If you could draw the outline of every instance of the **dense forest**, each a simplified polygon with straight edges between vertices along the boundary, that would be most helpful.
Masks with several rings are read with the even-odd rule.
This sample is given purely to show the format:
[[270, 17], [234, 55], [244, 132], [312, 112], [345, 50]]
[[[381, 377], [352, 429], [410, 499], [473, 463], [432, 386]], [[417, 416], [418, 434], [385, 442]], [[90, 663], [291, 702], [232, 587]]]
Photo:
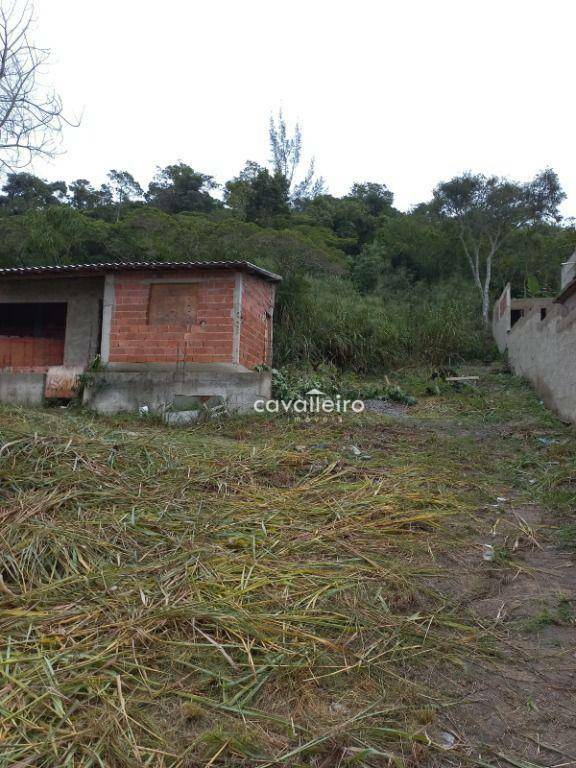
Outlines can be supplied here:
[[[180, 162], [160, 170], [145, 190], [128, 171], [110, 170], [107, 183], [97, 188], [86, 179], [48, 182], [24, 171], [5, 174], [0, 201], [0, 266], [130, 261], [248, 260], [283, 275], [276, 311], [275, 360], [278, 365], [290, 362], [326, 363], [363, 372], [417, 362], [440, 362], [449, 359], [485, 358], [491, 354], [491, 344], [482, 315], [483, 290], [486, 304], [510, 279], [515, 295], [555, 294], [561, 265], [576, 247], [576, 232], [572, 222], [561, 221], [557, 210], [563, 196], [556, 174], [547, 170], [525, 185], [468, 174], [437, 186], [432, 199], [405, 213], [395, 208], [393, 192], [384, 183], [358, 182], [341, 198], [329, 194], [312, 166], [301, 170], [301, 131], [289, 132], [281, 115], [270, 126], [271, 163], [267, 168], [249, 161], [236, 177], [219, 186], [211, 176]], [[486, 259], [492, 271], [486, 282]]]
[[49, 182], [28, 172], [34, 159], [57, 157], [64, 127], [79, 126], [65, 114], [62, 99], [43, 81], [51, 52], [34, 44], [34, 7], [29, 0], [0, 9], [0, 266], [125, 261], [247, 260], [281, 273], [274, 335], [276, 364], [326, 364], [363, 372], [412, 363], [479, 358], [493, 354], [489, 333], [490, 305], [508, 279], [516, 295], [553, 294], [558, 288], [559, 267], [576, 247], [575, 223], [561, 220], [558, 208], [565, 197], [555, 171], [544, 169], [531, 180], [521, 182], [470, 172], [438, 182], [431, 199], [404, 213], [394, 206], [394, 193], [385, 184], [358, 179], [342, 197], [331, 195], [312, 163], [304, 166], [300, 126], [289, 127], [281, 112], [269, 120], [269, 163], [247, 162], [235, 177], [220, 185], [208, 174], [180, 161], [160, 169], [145, 190], [127, 169], [109, 170], [106, 183], [97, 186], [85, 178]]

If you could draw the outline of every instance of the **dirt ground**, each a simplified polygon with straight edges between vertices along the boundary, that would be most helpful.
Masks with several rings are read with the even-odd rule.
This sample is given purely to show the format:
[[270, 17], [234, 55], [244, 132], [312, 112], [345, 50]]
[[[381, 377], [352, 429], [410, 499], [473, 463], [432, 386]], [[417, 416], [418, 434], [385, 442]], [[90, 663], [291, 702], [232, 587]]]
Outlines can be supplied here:
[[564, 552], [554, 542], [555, 529], [538, 506], [516, 506], [511, 498], [497, 518], [486, 514], [486, 535], [482, 540], [497, 546], [507, 537], [517, 546], [514, 572], [504, 572], [479, 559], [478, 547], [458, 552], [445, 560], [445, 568], [455, 577], [447, 593], [494, 633], [495, 655], [490, 664], [473, 666], [461, 677], [444, 674], [440, 680], [434, 670], [427, 683], [440, 686], [453, 697], [443, 716], [448, 743], [471, 757], [480, 759], [500, 753], [502, 764], [520, 765], [522, 760], [552, 767], [576, 765], [576, 634], [571, 616], [576, 592], [576, 569], [572, 553]]
[[[496, 478], [486, 473], [487, 488], [493, 489], [493, 501], [477, 509], [473, 534], [452, 551], [443, 553], [439, 560], [444, 571], [443, 579], [430, 580], [460, 612], [470, 613], [476, 622], [487, 630], [493, 641], [490, 662], [472, 659], [459, 676], [453, 669], [430, 669], [424, 683], [449, 695], [433, 738], [445, 746], [445, 758], [432, 760], [433, 765], [466, 765], [470, 759], [474, 764], [511, 765], [523, 768], [534, 765], [558, 768], [576, 765], [576, 559], [574, 553], [574, 467], [567, 458], [574, 446], [573, 428], [559, 424], [550, 413], [544, 416], [547, 428], [543, 430], [541, 404], [533, 402], [535, 410], [523, 412], [520, 422], [507, 421], [503, 411], [480, 425], [478, 419], [444, 418], [418, 418], [419, 429], [432, 430], [448, 439], [468, 438], [475, 446], [490, 445], [493, 459], [498, 460], [499, 445], [514, 435], [530, 446], [530, 456], [524, 457], [527, 473], [519, 485], [493, 484]], [[554, 452], [543, 463], [532, 460], [534, 443]], [[494, 392], [494, 382], [487, 379], [482, 386]], [[559, 486], [564, 486], [564, 494], [554, 495]], [[405, 419], [406, 411], [394, 415]], [[530, 472], [544, 476], [529, 478]], [[543, 484], [549, 493], [540, 494]], [[488, 544], [488, 559], [483, 559]]]

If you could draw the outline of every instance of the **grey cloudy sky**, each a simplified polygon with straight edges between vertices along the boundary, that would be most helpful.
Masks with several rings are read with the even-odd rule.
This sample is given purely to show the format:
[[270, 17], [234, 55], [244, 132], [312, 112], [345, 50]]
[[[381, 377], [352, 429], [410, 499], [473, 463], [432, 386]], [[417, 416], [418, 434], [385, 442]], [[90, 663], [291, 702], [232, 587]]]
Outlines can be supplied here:
[[63, 97], [69, 114], [82, 114], [81, 127], [65, 130], [64, 154], [51, 163], [36, 162], [34, 171], [51, 179], [88, 178], [100, 184], [109, 168], [128, 169], [145, 186], [158, 166], [181, 160], [223, 182], [238, 172], [246, 160], [267, 161], [267, 125], [270, 113], [281, 106], [289, 120], [301, 120], [306, 153], [313, 154], [332, 194], [344, 194], [354, 181], [384, 181], [395, 194], [397, 206], [404, 208], [428, 198], [435, 183], [467, 169], [526, 179], [547, 165], [556, 169], [569, 196], [564, 208], [565, 215], [576, 215], [573, 40], [576, 18], [574, 0], [395, 0], [289, 0], [97, 0], [36, 0], [36, 41], [54, 51], [49, 77]]

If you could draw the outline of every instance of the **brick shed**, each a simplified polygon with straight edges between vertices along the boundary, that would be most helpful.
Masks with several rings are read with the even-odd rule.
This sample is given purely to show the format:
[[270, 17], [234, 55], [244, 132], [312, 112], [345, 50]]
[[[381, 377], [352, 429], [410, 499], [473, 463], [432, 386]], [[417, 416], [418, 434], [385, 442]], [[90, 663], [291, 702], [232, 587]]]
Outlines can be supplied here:
[[151, 411], [171, 409], [194, 398], [221, 398], [234, 408], [246, 409], [258, 398], [270, 396], [270, 375], [253, 371], [254, 366], [271, 363], [273, 308], [278, 276], [247, 262], [193, 262], [185, 263], [128, 263], [30, 267], [0, 269], [0, 401], [40, 404], [46, 397], [71, 397], [79, 374], [85, 372], [84, 402], [100, 412], [131, 410], [147, 405]]

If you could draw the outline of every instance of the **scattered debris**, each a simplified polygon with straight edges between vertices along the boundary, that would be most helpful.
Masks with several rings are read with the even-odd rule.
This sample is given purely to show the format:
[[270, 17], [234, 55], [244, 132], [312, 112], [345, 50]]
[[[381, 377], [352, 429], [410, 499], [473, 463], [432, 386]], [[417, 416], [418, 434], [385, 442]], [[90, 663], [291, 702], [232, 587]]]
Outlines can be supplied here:
[[536, 440], [540, 443], [546, 446], [557, 444], [560, 442], [557, 439], [545, 437], [537, 437]]
[[445, 367], [440, 367], [433, 372], [430, 377], [430, 382], [426, 389], [426, 393], [430, 395], [439, 396], [444, 392], [463, 389], [472, 385], [481, 379], [479, 375], [459, 375], [455, 370]]
[[364, 460], [372, 458], [371, 454], [365, 453], [361, 449], [354, 445], [349, 446], [345, 447], [345, 451], [350, 455], [356, 458], [360, 459], [364, 459]]
[[495, 556], [495, 550], [492, 544], [485, 543], [483, 546], [483, 560], [489, 562], [493, 561]]
[[439, 735], [439, 739], [438, 744], [441, 748], [446, 750], [451, 749], [455, 746], [456, 742], [456, 736], [452, 733], [448, 731], [441, 731]]
[[198, 421], [201, 413], [199, 410], [180, 410], [178, 411], [168, 411], [163, 414], [163, 420], [167, 425], [174, 426], [179, 426], [186, 425]]

